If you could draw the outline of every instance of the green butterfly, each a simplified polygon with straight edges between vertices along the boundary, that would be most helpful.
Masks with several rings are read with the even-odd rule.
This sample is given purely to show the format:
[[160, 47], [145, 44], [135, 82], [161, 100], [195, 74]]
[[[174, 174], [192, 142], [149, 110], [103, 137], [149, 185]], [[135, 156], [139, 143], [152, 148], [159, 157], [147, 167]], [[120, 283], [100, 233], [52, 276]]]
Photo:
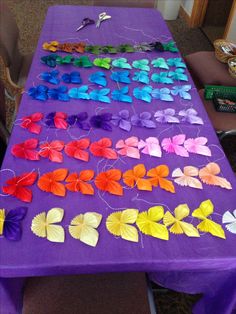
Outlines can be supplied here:
[[103, 47], [97, 45], [95, 46], [89, 45], [85, 47], [85, 51], [93, 54], [99, 54], [101, 52], [101, 48]]
[[114, 67], [116, 67], [126, 69], [130, 69], [132, 68], [130, 64], [128, 63], [126, 58], [118, 58], [112, 61], [113, 68]]
[[149, 64], [149, 60], [147, 59], [143, 59], [139, 60], [133, 61], [132, 65], [134, 66], [132, 67], [145, 71], [150, 71], [150, 68], [148, 64]]
[[128, 44], [122, 44], [124, 45], [119, 45], [117, 48], [119, 52], [133, 52], [136, 50], [133, 48], [134, 47]]
[[165, 51], [176, 52], [178, 52], [179, 51], [175, 45], [176, 44], [172, 41], [171, 41], [167, 43], [164, 43], [162, 44]]
[[86, 56], [82, 56], [80, 57], [75, 59], [73, 63], [75, 65], [73, 66], [82, 67], [86, 67], [84, 68], [92, 67], [93, 65], [89, 58]]
[[110, 66], [111, 59], [109, 58], [96, 58], [95, 60], [94, 58], [93, 64], [99, 67], [106, 68], [106, 69], [110, 69], [111, 65]]
[[101, 47], [102, 54], [103, 53], [116, 54], [117, 53], [117, 49], [115, 47], [111, 46], [107, 45], [109, 46], [105, 46]]
[[69, 55], [68, 55], [64, 57], [58, 56], [56, 59], [56, 63], [60, 65], [65, 64], [69, 64], [73, 61], [74, 57]]
[[166, 62], [164, 58], [159, 58], [152, 60], [152, 62], [151, 62], [154, 68], [155, 67], [156, 67], [164, 69], [169, 69], [169, 67]]

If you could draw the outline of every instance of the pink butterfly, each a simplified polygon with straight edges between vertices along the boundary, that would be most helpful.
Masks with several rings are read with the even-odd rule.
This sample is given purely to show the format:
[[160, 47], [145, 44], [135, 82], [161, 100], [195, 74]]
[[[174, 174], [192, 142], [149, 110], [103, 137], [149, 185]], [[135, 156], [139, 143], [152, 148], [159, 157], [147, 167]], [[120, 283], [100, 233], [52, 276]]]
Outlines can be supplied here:
[[138, 146], [139, 141], [137, 137], [129, 137], [131, 138], [127, 138], [124, 142], [124, 140], [119, 140], [116, 144], [116, 148], [119, 149], [117, 153], [123, 156], [127, 156], [133, 158], [140, 159], [140, 155], [139, 151]]
[[39, 154], [41, 157], [48, 158], [53, 162], [56, 162], [61, 163], [63, 160], [63, 156], [61, 152], [63, 150], [64, 146], [64, 143], [65, 142], [56, 140], [51, 142], [46, 142], [40, 145], [40, 149]]
[[162, 152], [159, 144], [159, 140], [155, 137], [150, 137], [143, 141], [144, 140], [139, 141], [138, 145], [138, 149], [142, 149], [142, 153], [147, 154], [151, 156], [157, 157], [161, 157], [162, 156]]
[[188, 186], [193, 188], [202, 189], [202, 184], [199, 179], [193, 177], [199, 176], [198, 175], [199, 171], [198, 168], [191, 166], [187, 166], [183, 168], [183, 172], [180, 168], [175, 169], [172, 173], [172, 177], [177, 178], [173, 181], [182, 186]]
[[59, 129], [67, 129], [68, 125], [67, 120], [66, 122], [67, 114], [63, 112], [56, 112], [56, 115], [55, 113], [54, 119], [55, 127]]
[[38, 140], [33, 138], [27, 140], [22, 143], [13, 145], [12, 149], [11, 150], [12, 155], [13, 155], [16, 157], [25, 159], [30, 160], [39, 160], [39, 155], [35, 148], [37, 148], [38, 144]]
[[211, 156], [211, 152], [209, 148], [206, 146], [205, 145], [207, 142], [208, 141], [207, 138], [203, 137], [198, 137], [194, 139], [192, 138], [187, 139], [184, 143], [184, 147], [186, 148], [188, 152], [194, 153], [206, 156]]
[[186, 136], [184, 134], [180, 134], [175, 136], [171, 139], [172, 138], [166, 138], [162, 140], [161, 145], [164, 150], [169, 153], [174, 153], [177, 155], [184, 157], [189, 157], [189, 155], [186, 149], [182, 146], [181, 147], [185, 141]]
[[41, 131], [42, 127], [34, 122], [38, 122], [43, 119], [43, 114], [39, 112], [37, 112], [33, 114], [32, 115], [23, 117], [22, 120], [21, 127], [30, 130], [28, 131], [32, 133], [39, 134]]

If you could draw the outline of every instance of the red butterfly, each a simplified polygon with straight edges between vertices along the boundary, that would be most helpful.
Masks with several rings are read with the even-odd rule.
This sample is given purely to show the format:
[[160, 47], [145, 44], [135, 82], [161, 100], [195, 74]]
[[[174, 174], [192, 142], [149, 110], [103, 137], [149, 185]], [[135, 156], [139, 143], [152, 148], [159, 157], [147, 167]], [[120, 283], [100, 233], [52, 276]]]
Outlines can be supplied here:
[[39, 160], [39, 155], [37, 151], [33, 149], [37, 148], [38, 144], [38, 140], [33, 138], [28, 140], [27, 140], [22, 143], [13, 145], [12, 149], [11, 150], [12, 155], [13, 155], [16, 157], [25, 159], [30, 160]]
[[90, 142], [91, 141], [87, 138], [83, 139], [70, 142], [66, 145], [64, 150], [67, 155], [86, 162], [89, 160], [89, 155], [87, 151], [84, 150], [87, 149], [89, 146]]
[[68, 125], [68, 124], [66, 120], [67, 116], [67, 114], [63, 112], [56, 112], [54, 118], [54, 123], [56, 128], [61, 129], [67, 129]]
[[94, 156], [107, 158], [108, 159], [117, 159], [117, 153], [111, 148], [110, 148], [112, 145], [112, 141], [108, 138], [103, 138], [96, 142], [92, 143], [90, 146], [90, 151]]
[[24, 173], [20, 176], [14, 177], [6, 181], [7, 186], [2, 187], [2, 191], [6, 194], [14, 196], [20, 200], [26, 202], [31, 202], [32, 200], [32, 191], [26, 186], [30, 186], [33, 185], [38, 176], [36, 172], [32, 172], [28, 173]]
[[56, 140], [51, 142], [46, 142], [40, 145], [40, 149], [39, 154], [41, 157], [48, 158], [53, 162], [59, 162], [59, 163], [63, 161], [63, 156], [61, 152], [63, 150], [64, 146], [64, 143], [65, 142]]
[[41, 132], [42, 128], [41, 126], [35, 123], [35, 122], [39, 122], [43, 118], [43, 114], [39, 112], [37, 112], [33, 114], [32, 115], [23, 117], [22, 120], [21, 127], [30, 130], [28, 131], [32, 133], [39, 134]]

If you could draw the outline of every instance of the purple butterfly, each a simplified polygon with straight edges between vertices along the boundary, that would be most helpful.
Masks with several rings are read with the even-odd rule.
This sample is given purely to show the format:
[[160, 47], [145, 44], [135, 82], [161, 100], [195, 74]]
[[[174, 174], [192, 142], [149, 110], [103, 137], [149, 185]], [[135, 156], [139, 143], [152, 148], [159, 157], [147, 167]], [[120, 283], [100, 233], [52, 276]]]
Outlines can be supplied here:
[[110, 122], [112, 118], [112, 114], [110, 113], [103, 113], [105, 114], [96, 115], [92, 116], [90, 120], [91, 126], [95, 128], [99, 128], [108, 131], [112, 131], [112, 127], [110, 123]]
[[191, 108], [185, 110], [181, 110], [178, 115], [182, 117], [181, 121], [183, 122], [187, 122], [191, 124], [198, 124], [202, 125], [203, 123], [203, 122], [202, 118], [199, 117], [197, 111], [195, 109]]
[[176, 117], [175, 116], [175, 110], [171, 108], [168, 108], [164, 110], [159, 110], [155, 112], [154, 116], [157, 122], [164, 123], [178, 123], [180, 122], [178, 118]]
[[130, 131], [132, 127], [131, 123], [129, 119], [130, 115], [128, 110], [121, 110], [118, 114], [114, 115], [112, 115], [112, 121], [111, 121], [113, 125], [118, 126], [123, 130], [128, 131]]
[[67, 121], [70, 126], [72, 126], [77, 125], [80, 129], [85, 130], [90, 130], [91, 127], [89, 123], [84, 121], [87, 120], [88, 116], [88, 113], [86, 112], [81, 112], [76, 115], [72, 115], [67, 118]]
[[131, 121], [132, 125], [140, 127], [152, 128], [156, 128], [156, 123], [151, 120], [152, 116], [150, 112], [143, 112], [139, 114], [135, 114], [131, 117]]

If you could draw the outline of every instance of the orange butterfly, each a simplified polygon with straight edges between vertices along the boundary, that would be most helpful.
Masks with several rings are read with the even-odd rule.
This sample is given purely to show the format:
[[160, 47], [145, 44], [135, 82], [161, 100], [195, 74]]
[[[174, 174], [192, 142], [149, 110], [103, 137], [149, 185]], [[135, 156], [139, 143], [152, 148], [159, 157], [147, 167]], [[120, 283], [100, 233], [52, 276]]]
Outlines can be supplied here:
[[144, 165], [142, 164], [138, 164], [131, 170], [129, 170], [124, 173], [123, 174], [123, 180], [125, 184], [132, 188], [136, 185], [138, 186], [136, 187], [140, 190], [152, 191], [152, 186], [151, 182], [147, 179], [143, 179], [143, 178], [146, 174], [146, 169]]
[[160, 188], [161, 188], [172, 193], [175, 193], [175, 188], [173, 184], [170, 180], [164, 178], [167, 177], [169, 174], [169, 168], [165, 165], [161, 165], [151, 169], [147, 172], [147, 176], [151, 177], [149, 180], [154, 187], [160, 186]]
[[68, 171], [67, 169], [63, 169], [61, 168], [54, 171], [47, 173], [43, 174], [39, 179], [37, 184], [39, 188], [43, 191], [48, 192], [50, 192], [55, 195], [60, 196], [65, 196], [66, 192], [65, 186], [61, 183], [59, 182], [62, 181], [66, 178]]
[[110, 169], [112, 170], [107, 170], [109, 171], [99, 173], [95, 179], [95, 184], [98, 189], [109, 192], [110, 194], [119, 195], [123, 195], [123, 188], [118, 181], [121, 179], [122, 174], [120, 170], [118, 169]]
[[219, 186], [226, 189], [232, 189], [232, 187], [229, 181], [228, 181], [224, 178], [217, 176], [220, 172], [221, 170], [218, 164], [213, 162], [212, 163], [208, 163], [205, 167], [199, 170], [199, 176], [202, 181], [203, 182], [209, 185], [212, 185]]
[[85, 170], [78, 173], [73, 173], [68, 176], [65, 181], [70, 183], [66, 183], [66, 187], [69, 191], [74, 192], [79, 192], [79, 191], [83, 194], [90, 195], [94, 195], [94, 190], [91, 184], [90, 184], [85, 181], [90, 181], [94, 176], [94, 171], [92, 170]]

